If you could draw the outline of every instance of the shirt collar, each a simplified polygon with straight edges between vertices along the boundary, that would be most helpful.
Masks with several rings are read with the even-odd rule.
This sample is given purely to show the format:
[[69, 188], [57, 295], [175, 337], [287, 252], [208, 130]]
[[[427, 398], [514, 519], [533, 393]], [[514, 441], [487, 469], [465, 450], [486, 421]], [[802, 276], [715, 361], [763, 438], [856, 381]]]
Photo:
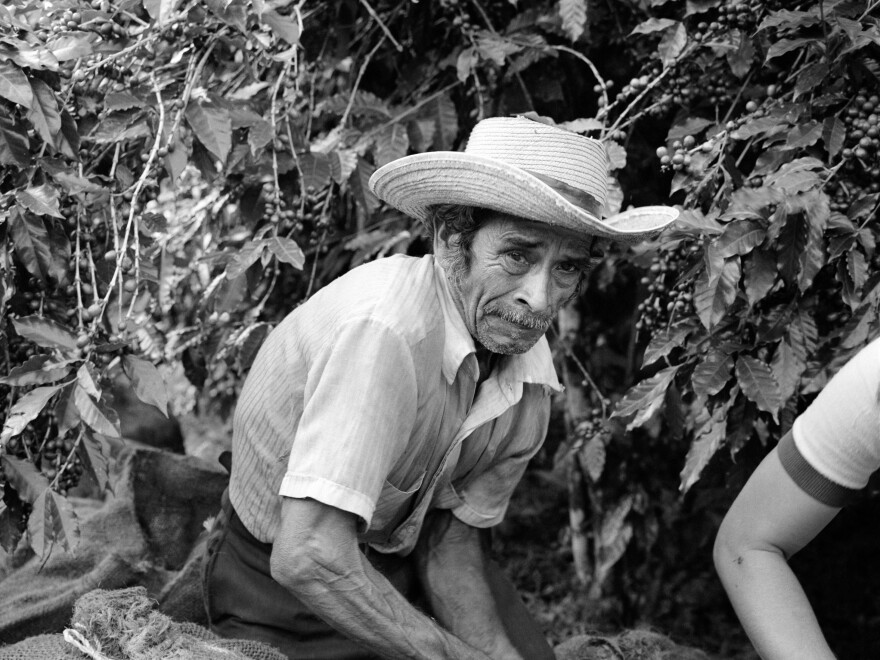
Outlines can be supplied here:
[[[462, 364], [469, 355], [475, 355], [476, 349], [474, 341], [464, 322], [452, 296], [445, 272], [434, 259], [435, 279], [435, 287], [444, 319], [445, 333], [445, 341], [442, 368], [443, 374], [449, 384], [453, 383]], [[552, 356], [546, 337], [542, 337], [530, 350], [523, 354], [504, 356], [498, 361], [495, 371], [499, 381], [529, 383], [545, 385], [557, 392], [562, 391], [553, 363]], [[475, 357], [472, 365], [476, 367]]]

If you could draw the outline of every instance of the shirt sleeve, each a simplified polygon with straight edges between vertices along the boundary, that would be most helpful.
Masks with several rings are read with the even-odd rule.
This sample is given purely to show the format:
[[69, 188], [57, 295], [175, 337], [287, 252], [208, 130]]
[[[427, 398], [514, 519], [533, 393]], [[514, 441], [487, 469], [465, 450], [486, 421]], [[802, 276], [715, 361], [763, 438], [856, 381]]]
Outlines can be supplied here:
[[860, 490], [865, 487], [871, 474], [880, 467], [880, 339], [874, 341], [850, 359], [828, 383], [805, 412], [796, 419], [792, 431], [791, 447], [787, 447], [784, 441], [780, 443], [780, 455], [787, 470], [804, 491], [822, 501], [820, 484], [825, 480], [843, 488], [843, 492]]
[[279, 492], [282, 496], [313, 499], [359, 516], [368, 528], [385, 480], [410, 439], [417, 412], [417, 390], [415, 369], [411, 349], [403, 337], [383, 324], [369, 319], [360, 319], [347, 322], [337, 337], [314, 362], [309, 372], [305, 389], [303, 413], [292, 446], [285, 475]]
[[486, 469], [466, 482], [462, 489], [455, 491], [460, 503], [452, 509], [453, 515], [466, 524], [480, 528], [491, 527], [503, 521], [511, 496], [522, 477], [531, 458], [538, 452], [546, 436], [550, 415], [550, 395], [542, 386], [524, 385], [523, 399], [518, 405], [517, 415], [505, 441], [503, 450], [489, 463]]

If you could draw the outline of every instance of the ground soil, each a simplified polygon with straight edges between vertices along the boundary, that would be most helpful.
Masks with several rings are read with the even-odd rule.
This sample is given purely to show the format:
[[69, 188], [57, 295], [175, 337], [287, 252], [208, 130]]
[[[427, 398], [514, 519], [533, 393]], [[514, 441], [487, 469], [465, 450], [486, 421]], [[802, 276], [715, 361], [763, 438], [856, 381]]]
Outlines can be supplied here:
[[[528, 472], [512, 501], [506, 520], [496, 532], [494, 550], [554, 645], [581, 634], [617, 635], [624, 630], [645, 627], [673, 638], [676, 642], [701, 649], [719, 660], [759, 660], [743, 632], [715, 576], [708, 556], [690, 588], [677, 592], [676, 605], [653, 617], [640, 617], [638, 612], [622, 612], [614, 593], [597, 602], [590, 602], [575, 575], [567, 532], [567, 493], [558, 485]], [[830, 645], [839, 658], [849, 660], [875, 660], [880, 657], [880, 581], [880, 536], [875, 531], [880, 525], [880, 477], [853, 503], [847, 507], [804, 549], [790, 561], [811, 602]]]

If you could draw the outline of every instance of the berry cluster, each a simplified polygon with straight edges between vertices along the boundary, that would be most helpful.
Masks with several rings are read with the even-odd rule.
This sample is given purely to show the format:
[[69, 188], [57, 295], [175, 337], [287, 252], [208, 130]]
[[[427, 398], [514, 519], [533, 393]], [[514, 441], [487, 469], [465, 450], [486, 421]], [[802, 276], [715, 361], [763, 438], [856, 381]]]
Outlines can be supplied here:
[[842, 156], [846, 162], [845, 169], [866, 192], [874, 193], [880, 191], [880, 95], [874, 94], [859, 93], [843, 114], [843, 119], [846, 129], [846, 134]]
[[65, 495], [78, 484], [84, 468], [78, 455], [71, 455], [74, 449], [76, 439], [71, 431], [63, 437], [58, 436], [54, 415], [51, 411], [45, 410], [18, 435], [9, 440], [5, 449], [8, 454], [24, 459], [31, 456], [34, 464], [52, 484], [56, 491]]
[[690, 167], [692, 158], [690, 151], [694, 149], [696, 145], [696, 141], [693, 136], [687, 135], [683, 139], [673, 141], [671, 146], [672, 150], [672, 155], [666, 146], [657, 147], [656, 154], [660, 160], [661, 169], [664, 171], [672, 170], [677, 172], [682, 171], [688, 171]]
[[611, 108], [605, 108], [604, 98], [601, 95], [602, 91], [609, 91], [613, 89], [614, 85], [614, 80], [606, 80], [604, 87], [598, 84], [593, 87], [593, 91], [600, 95], [598, 103], [600, 109], [598, 115], [600, 117], [604, 115], [615, 107], [621, 107], [625, 104], [630, 102], [647, 88], [653, 79], [660, 75], [661, 71], [660, 67], [656, 65], [650, 65], [642, 70], [640, 74], [632, 78], [629, 83], [625, 84], [611, 102]]
[[278, 226], [279, 232], [287, 234], [292, 233], [300, 234], [307, 233], [312, 237], [312, 246], [317, 242], [316, 233], [323, 231], [332, 231], [330, 200], [331, 190], [329, 186], [318, 190], [309, 185], [303, 195], [291, 195], [283, 188], [277, 188], [270, 180], [262, 184], [261, 195], [264, 200], [263, 220]]
[[763, 16], [766, 10], [766, 3], [756, 0], [748, 2], [742, 2], [736, 1], [721, 5], [714, 14], [697, 14], [698, 21], [691, 28], [694, 38], [701, 41], [733, 29], [739, 29], [745, 31], [752, 31]]
[[[39, 25], [40, 31], [38, 35], [45, 38], [49, 33], [56, 34], [72, 31], [83, 31], [92, 32], [98, 35], [104, 40], [119, 40], [129, 37], [127, 28], [108, 14], [112, 9], [108, 0], [95, 0], [88, 6], [67, 8], [62, 11], [47, 14], [41, 18]], [[95, 15], [96, 10], [99, 14]]]
[[446, 16], [453, 27], [463, 33], [471, 32], [480, 27], [477, 20], [471, 15], [469, 4], [460, 0], [440, 0], [439, 5], [442, 13]]
[[296, 212], [294, 208], [290, 208], [285, 198], [271, 181], [267, 181], [262, 184], [261, 194], [265, 199], [265, 204], [263, 214], [263, 219], [276, 225], [280, 224], [283, 220], [287, 226], [293, 225], [293, 222], [296, 217]]
[[663, 327], [674, 321], [675, 317], [693, 314], [693, 282], [686, 275], [700, 250], [699, 245], [680, 243], [676, 248], [658, 252], [641, 282], [646, 287], [648, 295], [638, 306], [639, 318], [635, 325], [636, 330], [652, 331]]

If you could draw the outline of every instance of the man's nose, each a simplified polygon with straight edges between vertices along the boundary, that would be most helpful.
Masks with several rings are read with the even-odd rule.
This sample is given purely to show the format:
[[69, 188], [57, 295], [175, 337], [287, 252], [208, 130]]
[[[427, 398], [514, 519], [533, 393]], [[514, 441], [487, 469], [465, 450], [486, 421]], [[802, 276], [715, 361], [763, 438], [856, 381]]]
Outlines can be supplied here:
[[535, 269], [528, 272], [521, 280], [516, 297], [517, 301], [526, 306], [531, 311], [537, 313], [548, 313], [552, 305], [552, 282], [549, 271], [545, 269]]

